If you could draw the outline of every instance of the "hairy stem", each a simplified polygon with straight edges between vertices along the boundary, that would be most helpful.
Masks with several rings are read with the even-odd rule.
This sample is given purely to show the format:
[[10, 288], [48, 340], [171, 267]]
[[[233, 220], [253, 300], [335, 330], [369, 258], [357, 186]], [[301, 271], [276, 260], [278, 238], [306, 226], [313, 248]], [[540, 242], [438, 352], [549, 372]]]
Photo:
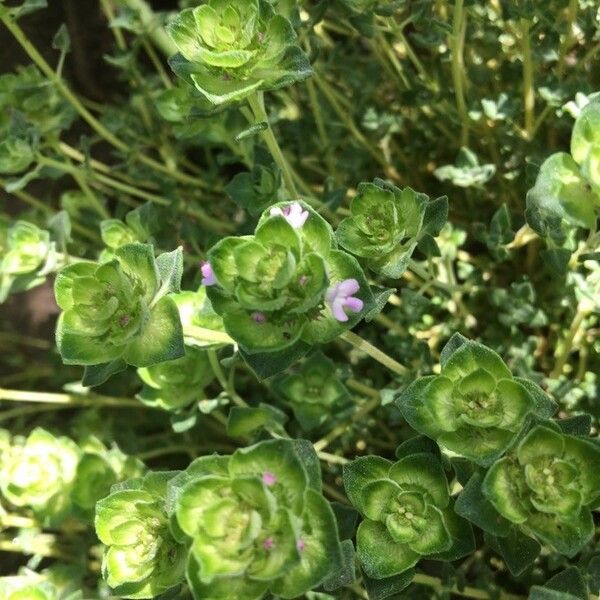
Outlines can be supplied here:
[[401, 375], [405, 375], [408, 369], [404, 366], [356, 334], [350, 331], [345, 331], [340, 337], [357, 349], [365, 353], [375, 360], [395, 373]]
[[449, 45], [451, 49], [452, 57], [451, 69], [456, 103], [459, 116], [461, 123], [461, 146], [468, 146], [469, 126], [469, 119], [464, 89], [464, 46], [466, 27], [466, 13], [464, 9], [464, 0], [455, 0], [453, 15], [453, 27]]

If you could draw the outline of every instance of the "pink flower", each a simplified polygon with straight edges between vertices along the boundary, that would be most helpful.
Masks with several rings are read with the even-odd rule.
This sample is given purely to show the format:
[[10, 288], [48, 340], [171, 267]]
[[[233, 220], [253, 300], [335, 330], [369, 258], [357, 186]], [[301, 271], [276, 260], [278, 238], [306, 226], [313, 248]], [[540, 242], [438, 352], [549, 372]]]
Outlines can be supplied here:
[[308, 218], [309, 212], [303, 209], [301, 205], [297, 202], [293, 202], [282, 208], [280, 207], [275, 207], [271, 208], [270, 213], [271, 216], [283, 216], [290, 225], [295, 229], [301, 228]]
[[306, 544], [304, 540], [301, 538], [299, 539], [298, 540], [296, 546], [298, 551], [302, 553], [305, 549], [306, 548]]
[[263, 541], [263, 545], [264, 549], [268, 551], [273, 549], [275, 545], [275, 543], [272, 537], [268, 537]]
[[327, 290], [325, 298], [327, 303], [330, 307], [335, 319], [341, 322], [346, 322], [349, 318], [346, 311], [357, 313], [361, 311], [364, 305], [363, 301], [352, 295], [359, 291], [360, 286], [356, 279], [347, 279], [337, 284], [332, 286]]
[[201, 265], [201, 269], [202, 277], [201, 284], [206, 286], [210, 286], [215, 285], [217, 281], [212, 267], [208, 261], [204, 261]]
[[262, 480], [264, 484], [268, 486], [272, 486], [277, 482], [277, 478], [275, 474], [269, 471], [265, 471], [262, 476]]
[[265, 314], [261, 312], [257, 311], [256, 311], [250, 314], [253, 321], [260, 324], [264, 323], [268, 320]]

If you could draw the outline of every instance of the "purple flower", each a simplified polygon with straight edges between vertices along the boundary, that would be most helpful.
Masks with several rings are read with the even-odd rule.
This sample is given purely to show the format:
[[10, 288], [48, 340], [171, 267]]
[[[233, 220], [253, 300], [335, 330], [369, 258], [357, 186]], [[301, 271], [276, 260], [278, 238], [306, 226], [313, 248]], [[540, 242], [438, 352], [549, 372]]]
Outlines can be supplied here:
[[206, 286], [210, 286], [215, 285], [217, 281], [212, 267], [208, 261], [204, 261], [201, 265], [201, 269], [202, 277], [201, 284]]
[[337, 284], [332, 286], [327, 290], [325, 298], [327, 303], [330, 307], [335, 319], [341, 322], [346, 322], [349, 318], [347, 314], [348, 310], [354, 313], [360, 312], [363, 308], [364, 304], [362, 300], [353, 296], [361, 288], [356, 279], [347, 279]]
[[301, 205], [297, 202], [293, 202], [282, 208], [280, 207], [275, 207], [271, 208], [270, 213], [271, 216], [283, 216], [290, 225], [295, 229], [301, 228], [305, 223], [309, 216], [309, 212], [303, 209]]
[[260, 324], [264, 323], [268, 320], [265, 314], [261, 312], [257, 311], [256, 311], [250, 314], [253, 321]]
[[304, 540], [301, 538], [299, 539], [298, 540], [296, 546], [298, 551], [302, 553], [305, 549], [306, 548], [306, 544]]

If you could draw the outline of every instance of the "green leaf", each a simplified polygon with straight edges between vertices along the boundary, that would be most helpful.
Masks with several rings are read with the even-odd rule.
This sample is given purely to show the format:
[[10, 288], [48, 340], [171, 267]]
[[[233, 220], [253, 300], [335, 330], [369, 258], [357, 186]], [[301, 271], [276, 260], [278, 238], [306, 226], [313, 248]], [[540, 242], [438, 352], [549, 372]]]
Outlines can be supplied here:
[[440, 374], [454, 381], [462, 378], [479, 369], [484, 369], [497, 380], [504, 379], [512, 379], [512, 374], [499, 355], [482, 344], [469, 340], [454, 351], [443, 366]]
[[522, 497], [525, 481], [521, 467], [510, 458], [503, 458], [495, 463], [486, 474], [482, 487], [484, 493], [498, 511], [507, 519], [515, 523], [525, 523], [528, 518], [528, 511]]
[[183, 333], [178, 310], [172, 298], [165, 296], [159, 300], [152, 310], [138, 337], [129, 345], [123, 358], [127, 363], [137, 367], [148, 367], [154, 364], [175, 359], [184, 356]]
[[376, 579], [381, 579], [391, 577], [409, 570], [419, 561], [421, 555], [411, 550], [406, 544], [398, 544], [393, 540], [384, 524], [366, 519], [360, 524], [357, 534], [357, 555], [363, 570], [367, 576]]
[[166, 294], [173, 293], [177, 293], [181, 291], [181, 279], [183, 272], [183, 251], [181, 246], [173, 251], [159, 255], [156, 260], [156, 264], [160, 279], [160, 287], [153, 300], [155, 302]]
[[454, 511], [454, 507], [450, 506], [443, 511], [444, 524], [450, 536], [451, 544], [447, 550], [429, 556], [432, 560], [450, 561], [454, 561], [469, 555], [475, 551], [475, 540], [472, 527], [468, 521], [457, 515]]
[[360, 457], [348, 464], [344, 465], [343, 472], [344, 486], [347, 496], [350, 501], [359, 511], [364, 512], [364, 507], [362, 501], [362, 490], [369, 484], [381, 479], [387, 479], [392, 463], [385, 459], [378, 456], [367, 456], [365, 457]]
[[508, 535], [511, 525], [509, 521], [502, 516], [484, 494], [482, 487], [484, 476], [481, 472], [475, 472], [458, 497], [455, 506], [456, 513], [490, 534], [503, 537]]
[[275, 407], [266, 404], [262, 404], [258, 407], [232, 407], [229, 413], [227, 424], [227, 435], [231, 437], [244, 437], [255, 434], [263, 430], [270, 432], [275, 432], [282, 436], [285, 432], [282, 426], [287, 420], [287, 415]]
[[443, 368], [454, 353], [457, 350], [466, 343], [470, 340], [459, 333], [454, 333], [445, 345], [441, 352], [440, 357], [440, 363]]
[[125, 361], [121, 359], [117, 359], [112, 362], [85, 366], [84, 373], [82, 379], [82, 385], [86, 387], [96, 387], [107, 381], [111, 376], [120, 372], [126, 369], [127, 365]]
[[556, 420], [555, 423], [561, 428], [562, 432], [569, 435], [585, 437], [589, 436], [592, 425], [592, 416], [589, 414], [581, 414], [570, 417]]
[[416, 490], [427, 498], [438, 508], [444, 508], [448, 506], [449, 500], [449, 492], [448, 483], [441, 463], [433, 456], [429, 454], [416, 454], [402, 458], [391, 466], [389, 473], [389, 478], [396, 482], [401, 488], [412, 491]]
[[319, 494], [311, 489], [307, 489], [304, 495], [304, 510], [302, 516], [302, 526], [301, 539], [303, 544], [298, 563], [287, 571], [283, 576], [272, 585], [271, 589], [274, 594], [286, 599], [295, 598], [326, 581], [339, 570], [342, 563], [342, 549], [340, 545], [336, 521], [332, 510], [327, 501]]
[[588, 586], [579, 568], [571, 566], [550, 578], [543, 586], [533, 586], [530, 593], [530, 600], [587, 600], [589, 596]]
[[383, 600], [392, 596], [396, 597], [402, 591], [411, 584], [415, 574], [414, 570], [410, 569], [399, 575], [382, 579], [375, 579], [365, 576], [363, 578], [363, 582], [368, 594], [369, 600]]
[[155, 262], [153, 246], [149, 244], [133, 243], [119, 247], [115, 251], [115, 255], [118, 259], [123, 270], [129, 277], [132, 281], [140, 284], [142, 288], [145, 300], [150, 304], [157, 290], [159, 281], [159, 273]]
[[250, 475], [262, 478], [266, 472], [274, 475], [275, 481], [269, 489], [285, 506], [289, 506], [297, 515], [302, 510], [303, 494], [308, 485], [308, 476], [302, 462], [296, 453], [292, 440], [279, 439], [261, 442], [252, 446], [236, 450], [230, 458], [228, 469], [230, 474], [233, 478], [243, 475]]
[[311, 346], [302, 342], [298, 342], [280, 351], [264, 353], [248, 353], [241, 349], [237, 349], [240, 355], [257, 377], [260, 380], [266, 379], [286, 370], [292, 364], [304, 356], [311, 348]]
[[337, 569], [332, 569], [323, 584], [323, 588], [327, 591], [334, 591], [346, 586], [350, 585], [356, 580], [355, 565], [355, 553], [353, 544], [350, 540], [346, 540], [341, 543], [341, 555], [342, 559], [340, 564]]
[[369, 483], [363, 487], [360, 493], [360, 502], [361, 510], [368, 519], [384, 522], [386, 515], [390, 512], [393, 502], [402, 490], [396, 483], [388, 479], [378, 479]]
[[516, 527], [512, 527], [506, 537], [495, 537], [485, 533], [485, 539], [487, 544], [494, 550], [499, 553], [513, 576], [517, 577], [524, 573], [534, 562], [541, 552], [541, 546], [536, 540], [524, 534]]

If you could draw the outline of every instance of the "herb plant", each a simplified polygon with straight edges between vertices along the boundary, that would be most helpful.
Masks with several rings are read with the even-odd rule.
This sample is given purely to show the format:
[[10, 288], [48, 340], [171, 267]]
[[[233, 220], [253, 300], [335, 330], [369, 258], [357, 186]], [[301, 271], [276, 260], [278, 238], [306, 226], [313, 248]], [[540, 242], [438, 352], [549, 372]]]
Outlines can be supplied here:
[[91, 3], [48, 3], [43, 0], [0, 0], [0, 40], [8, 55], [0, 75], [0, 432], [0, 600], [64, 600], [120, 598], [202, 600], [439, 598], [585, 600], [600, 597], [600, 335], [600, 234], [600, 58], [598, 4], [589, 0], [524, 2], [322, 0], [101, 0]]

